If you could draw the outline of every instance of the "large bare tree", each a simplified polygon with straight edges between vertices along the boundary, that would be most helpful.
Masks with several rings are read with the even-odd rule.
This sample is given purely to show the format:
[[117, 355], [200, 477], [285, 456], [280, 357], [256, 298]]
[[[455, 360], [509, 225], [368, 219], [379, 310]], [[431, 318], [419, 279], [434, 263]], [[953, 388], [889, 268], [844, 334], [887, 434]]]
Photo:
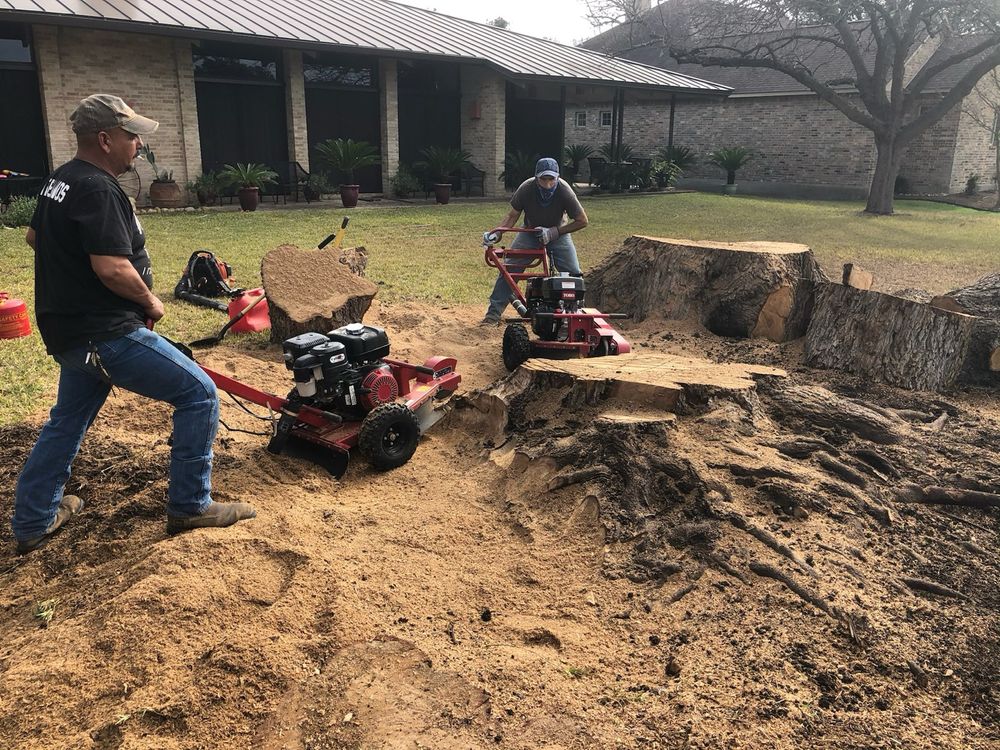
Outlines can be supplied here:
[[636, 0], [585, 0], [594, 27], [617, 25], [615, 54], [625, 55], [642, 46], [660, 45], [677, 63], [694, 63], [706, 66], [764, 68], [780, 71], [815, 93], [846, 117], [873, 132], [877, 160], [865, 211], [875, 214], [892, 214], [894, 186], [905, 147], [955, 107], [972, 91], [980, 79], [1000, 64], [1000, 6], [996, 0], [730, 0], [670, 0], [646, 11]]

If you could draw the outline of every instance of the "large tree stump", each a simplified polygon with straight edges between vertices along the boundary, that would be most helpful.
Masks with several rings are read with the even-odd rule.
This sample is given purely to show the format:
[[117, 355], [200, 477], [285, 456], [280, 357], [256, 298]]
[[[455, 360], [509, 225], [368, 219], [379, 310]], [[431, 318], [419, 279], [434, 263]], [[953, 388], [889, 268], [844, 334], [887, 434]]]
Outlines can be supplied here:
[[313, 331], [325, 332], [350, 323], [362, 321], [377, 291], [376, 285], [352, 271], [348, 261], [341, 260], [341, 256], [353, 259], [366, 257], [363, 248], [352, 249], [348, 254], [315, 249], [304, 250], [292, 245], [283, 245], [267, 253], [261, 261], [261, 276], [268, 302], [271, 321], [271, 341], [277, 343], [302, 333]]
[[894, 296], [832, 284], [821, 284], [817, 290], [815, 305], [805, 344], [805, 363], [810, 366], [845, 370], [863, 377], [911, 389], [940, 391], [951, 387], [960, 380], [973, 380], [989, 375], [990, 360], [1000, 341], [997, 325], [971, 316], [947, 311]]
[[627, 239], [621, 248], [604, 260], [587, 275], [587, 304], [605, 311], [626, 313], [638, 321], [653, 314], [672, 319], [694, 319], [717, 335], [737, 337], [759, 337], [781, 342], [797, 338], [805, 333], [811, 309], [814, 282], [827, 280], [809, 248], [801, 244], [756, 242], [726, 243], [633, 236]]

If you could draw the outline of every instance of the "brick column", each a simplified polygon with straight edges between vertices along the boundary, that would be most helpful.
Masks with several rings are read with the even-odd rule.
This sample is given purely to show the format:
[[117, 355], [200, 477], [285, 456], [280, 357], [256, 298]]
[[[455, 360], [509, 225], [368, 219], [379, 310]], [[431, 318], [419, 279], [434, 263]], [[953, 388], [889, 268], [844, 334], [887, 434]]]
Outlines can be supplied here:
[[382, 187], [384, 195], [391, 195], [391, 179], [396, 173], [399, 167], [399, 134], [398, 111], [397, 60], [384, 58], [379, 60], [379, 92], [380, 110]]
[[59, 38], [60, 32], [58, 27], [34, 25], [32, 29], [34, 55], [36, 60], [50, 169], [54, 169], [74, 157], [76, 145], [69, 120], [69, 116], [76, 103], [72, 107], [68, 106], [62, 78], [62, 65]]
[[463, 149], [471, 153], [471, 162], [480, 169], [485, 170], [484, 191], [487, 197], [504, 197], [507, 191], [499, 180], [499, 175], [504, 170], [505, 138], [506, 82], [502, 76], [481, 66], [463, 65], [461, 69], [461, 144]]
[[299, 163], [307, 172], [309, 168], [308, 138], [302, 56], [301, 51], [285, 49], [284, 54], [284, 73], [286, 104], [286, 118], [288, 137], [288, 159]]
[[174, 40], [178, 104], [178, 115], [180, 126], [181, 158], [185, 181], [192, 180], [202, 173], [202, 160], [200, 144], [200, 133], [198, 121], [196, 89], [195, 87], [191, 40]]

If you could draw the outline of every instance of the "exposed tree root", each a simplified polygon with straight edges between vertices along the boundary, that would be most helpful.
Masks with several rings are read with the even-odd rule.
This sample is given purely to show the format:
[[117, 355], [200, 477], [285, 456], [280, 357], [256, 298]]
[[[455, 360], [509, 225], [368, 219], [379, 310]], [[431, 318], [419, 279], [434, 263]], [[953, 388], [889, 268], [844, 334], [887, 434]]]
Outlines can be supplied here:
[[967, 600], [970, 598], [963, 594], [955, 590], [935, 582], [917, 578], [903, 577], [901, 580], [906, 586], [913, 590], [922, 591], [942, 596]]
[[752, 524], [745, 518], [739, 514], [731, 513], [724, 518], [736, 527], [757, 539], [774, 551], [793, 561], [800, 570], [813, 577], [818, 577], [817, 573], [805, 560], [801, 555], [779, 541], [772, 535], [766, 531]]

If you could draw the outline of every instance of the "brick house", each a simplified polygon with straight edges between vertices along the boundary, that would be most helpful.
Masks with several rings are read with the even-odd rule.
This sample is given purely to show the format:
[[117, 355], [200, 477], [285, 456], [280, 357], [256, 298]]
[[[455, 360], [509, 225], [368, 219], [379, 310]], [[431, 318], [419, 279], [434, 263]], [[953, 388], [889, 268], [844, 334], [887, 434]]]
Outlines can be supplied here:
[[[185, 0], [162, 4], [137, 4], [122, 0], [67, 4], [0, 0], [0, 167], [39, 175], [72, 157], [76, 146], [67, 118], [80, 98], [95, 92], [119, 93], [141, 112], [162, 122], [150, 140], [161, 168], [172, 170], [178, 183], [230, 162], [264, 162], [284, 174], [295, 161], [308, 170], [316, 143], [335, 136], [366, 140], [379, 147], [383, 163], [357, 175], [364, 191], [381, 192], [401, 164], [412, 164], [426, 145], [460, 147], [472, 153], [472, 162], [485, 172], [485, 195], [498, 196], [506, 192], [498, 177], [511, 150], [558, 155], [563, 147], [565, 112], [629, 89], [642, 96], [724, 97], [729, 89], [705, 80], [383, 0], [311, 0], [307, 13], [283, 0], [217, 0], [211, 4]], [[146, 186], [153, 176], [147, 164], [137, 166]]]
[[[695, 100], [676, 108], [676, 97], [640, 98], [628, 93], [624, 118], [625, 140], [634, 146], [636, 155], [650, 155], [666, 144], [690, 147], [699, 155], [726, 146], [748, 146], [759, 154], [737, 175], [743, 191], [786, 195], [836, 197], [865, 197], [876, 165], [873, 133], [853, 122], [795, 80], [778, 71], [762, 68], [727, 68], [677, 64], [659, 44], [643, 44], [651, 38], [646, 23], [655, 29], [667, 16], [659, 6], [648, 10], [637, 23], [612, 29], [585, 42], [581, 46], [694, 76], [702, 76], [733, 88], [727, 99]], [[905, 154], [897, 183], [904, 192], [936, 194], [960, 192], [971, 175], [979, 176], [980, 188], [989, 187], [995, 171], [996, 143], [991, 133], [975, 121], [993, 121], [985, 100], [974, 92], [910, 145]], [[610, 99], [578, 111], [567, 111], [566, 143], [585, 143], [595, 147], [607, 141]], [[907, 63], [908, 78], [969, 42], [967, 37], [945, 42], [933, 37], [913, 52]], [[832, 81], [854, 75], [847, 58], [831, 55], [828, 44], [798, 51]], [[922, 109], [937, 101], [969, 68], [957, 65], [938, 75], [927, 89]], [[722, 182], [722, 171], [703, 160], [689, 173], [687, 183], [698, 187]], [[849, 97], [853, 89], [842, 84], [833, 86]], [[859, 45], [866, 55], [874, 56], [874, 45]], [[988, 90], [993, 83], [984, 79], [978, 90]]]

